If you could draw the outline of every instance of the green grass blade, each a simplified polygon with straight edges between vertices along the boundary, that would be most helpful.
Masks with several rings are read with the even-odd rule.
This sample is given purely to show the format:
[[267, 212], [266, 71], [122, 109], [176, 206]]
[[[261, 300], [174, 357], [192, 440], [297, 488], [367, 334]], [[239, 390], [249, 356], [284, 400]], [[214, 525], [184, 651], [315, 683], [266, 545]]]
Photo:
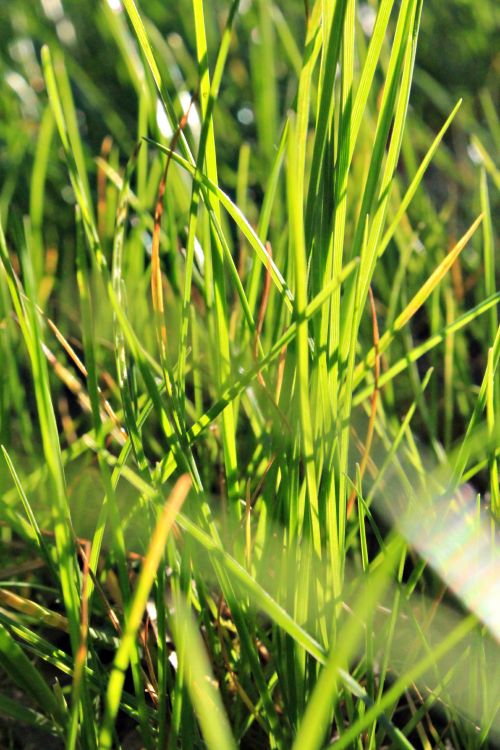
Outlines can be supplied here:
[[148, 551], [145, 557], [139, 578], [130, 607], [124, 632], [114, 659], [113, 666], [107, 689], [105, 712], [99, 738], [99, 747], [105, 750], [112, 747], [114, 723], [119, 709], [125, 678], [125, 674], [129, 664], [130, 658], [147, 602], [164, 550], [168, 535], [176, 519], [177, 514], [187, 495], [191, 485], [189, 477], [183, 476], [177, 483], [173, 490], [170, 498], [165, 505], [152, 537]]
[[232, 750], [236, 747], [222, 701], [213, 676], [209, 660], [201, 637], [185, 604], [179, 597], [175, 603], [175, 612], [173, 617], [175, 641], [177, 645], [179, 668], [183, 671], [190, 697], [199, 721], [206, 746], [210, 750]]
[[0, 622], [0, 660], [2, 667], [13, 681], [25, 692], [32, 697], [48, 716], [52, 717], [60, 726], [64, 726], [66, 719], [54, 694], [41, 675], [39, 670], [35, 668], [6, 628]]

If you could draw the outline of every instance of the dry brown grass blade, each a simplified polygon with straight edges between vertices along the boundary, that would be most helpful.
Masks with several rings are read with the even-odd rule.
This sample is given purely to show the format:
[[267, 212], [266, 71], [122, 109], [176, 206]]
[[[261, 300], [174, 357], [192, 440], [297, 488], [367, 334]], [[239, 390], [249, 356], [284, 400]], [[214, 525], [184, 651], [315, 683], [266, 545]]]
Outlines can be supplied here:
[[277, 370], [277, 374], [275, 390], [275, 397], [276, 403], [280, 404], [279, 403], [283, 382], [286, 359], [287, 345], [285, 345], [282, 349], [279, 356]]
[[78, 436], [75, 428], [75, 424], [71, 414], [67, 397], [63, 393], [57, 399], [59, 414], [61, 419], [62, 429], [66, 439], [67, 444], [70, 445], [76, 441]]
[[90, 567], [89, 564], [91, 548], [91, 543], [88, 541], [79, 545], [82, 559], [81, 596], [80, 619], [80, 633], [78, 649], [75, 655], [73, 676], [72, 695], [73, 707], [75, 708], [80, 698], [83, 681], [88, 650], [89, 617], [88, 584]]
[[51, 627], [64, 632], [69, 632], [69, 627], [67, 618], [40, 605], [7, 589], [0, 588], [0, 605], [10, 608], [27, 616], [34, 618], [39, 622], [48, 627]]
[[[77, 368], [86, 379], [88, 378], [88, 373], [86, 368], [69, 342], [60, 331], [54, 322], [40, 310], [41, 314], [45, 317], [47, 323], [68, 356]], [[118, 417], [108, 401], [103, 394], [102, 389], [98, 386], [97, 388], [104, 410], [107, 415], [114, 423], [121, 434], [123, 440], [127, 440], [127, 434], [122, 426]]]
[[151, 540], [138, 577], [121, 641], [115, 656], [112, 670], [108, 683], [105, 713], [101, 727], [100, 738], [100, 746], [111, 748], [113, 727], [118, 713], [125, 680], [125, 676], [147, 606], [147, 602], [165, 551], [165, 547], [169, 535], [176, 522], [177, 516], [191, 488], [191, 478], [187, 473], [179, 477], [162, 509], [151, 537]]
[[145, 660], [147, 667], [147, 673], [143, 668], [142, 671], [145, 682], [145, 687], [151, 699], [157, 708], [159, 705], [159, 694], [158, 681], [156, 675], [149, 645], [149, 629], [150, 619], [149, 614], [146, 614], [145, 621], [140, 633], [140, 639], [143, 646]]
[[43, 307], [49, 298], [55, 285], [59, 254], [57, 248], [52, 246], [46, 249], [45, 258], [44, 274], [39, 284], [38, 293], [38, 298], [39, 304]]
[[[91, 409], [90, 400], [81, 383], [57, 358], [49, 348], [42, 342], [42, 350], [47, 360], [58, 378], [76, 397], [82, 409], [87, 413], [91, 413]], [[103, 410], [101, 416], [104, 422], [110, 415], [110, 411], [113, 416], [112, 421], [116, 425], [111, 434], [119, 445], [123, 445], [127, 438], [127, 436], [120, 424], [117, 416], [108, 404], [109, 409]]]
[[[49, 363], [53, 368], [55, 373], [72, 393], [76, 395], [84, 411], [90, 412], [90, 401], [83, 389], [81, 384], [57, 359], [46, 344], [42, 341], [42, 348]], [[74, 348], [61, 332], [53, 320], [42, 310], [40, 306], [36, 305], [37, 312], [45, 319], [48, 326], [65, 352], [85, 379], [89, 378], [87, 370]], [[98, 385], [98, 391], [102, 404], [104, 412], [102, 416], [104, 420], [108, 417], [116, 426], [113, 436], [121, 445], [127, 440], [127, 435], [111, 405], [104, 395], [101, 389]]]
[[[30, 573], [45, 567], [47, 562], [41, 558], [34, 558], [12, 566], [8, 568], [4, 568], [0, 570], [0, 579], [5, 581], [11, 578]], [[0, 528], [9, 528], [9, 525], [7, 521], [0, 521]]]

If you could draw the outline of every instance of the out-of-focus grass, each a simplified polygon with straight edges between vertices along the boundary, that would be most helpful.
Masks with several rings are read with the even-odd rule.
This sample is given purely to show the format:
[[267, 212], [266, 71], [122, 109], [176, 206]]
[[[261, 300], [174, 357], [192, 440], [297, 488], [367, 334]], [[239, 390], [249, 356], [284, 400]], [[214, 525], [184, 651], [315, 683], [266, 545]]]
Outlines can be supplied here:
[[500, 386], [496, 228], [499, 188], [498, 62], [493, 41], [499, 12], [489, 0], [474, 15], [472, 2], [355, 2], [193, 2], [20, 0], [0, 6], [0, 357], [0, 436], [5, 464], [0, 480], [3, 547], [0, 590], [1, 741], [15, 746], [39, 732], [69, 748], [152, 747], [364, 747], [480, 747], [498, 737], [498, 699], [492, 685], [498, 666], [497, 543]]

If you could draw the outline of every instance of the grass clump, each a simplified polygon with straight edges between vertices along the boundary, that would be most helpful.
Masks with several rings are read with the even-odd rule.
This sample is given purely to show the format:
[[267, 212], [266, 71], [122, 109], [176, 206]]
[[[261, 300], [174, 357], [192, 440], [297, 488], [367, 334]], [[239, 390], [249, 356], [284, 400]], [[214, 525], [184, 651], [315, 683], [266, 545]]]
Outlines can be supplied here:
[[[160, 2], [43, 3], [35, 8], [20, 0], [3, 13], [15, 36], [3, 53], [2, 106], [11, 119], [0, 132], [11, 167], [0, 188], [1, 339], [4, 366], [1, 391], [3, 581], [0, 587], [0, 705], [5, 741], [15, 748], [32, 736], [67, 748], [289, 747], [482, 747], [498, 739], [498, 557], [494, 524], [500, 512], [498, 473], [500, 339], [494, 221], [499, 179], [494, 154], [498, 123], [487, 86], [479, 94], [485, 117], [472, 119], [470, 101], [448, 101], [427, 70], [415, 68], [423, 0], [280, 4], [265, 0], [208, 4], [195, 0], [168, 9]], [[462, 158], [450, 135], [470, 139], [472, 185], [466, 195], [452, 167]], [[427, 94], [441, 117], [438, 127], [430, 129], [422, 102]], [[420, 86], [416, 110], [410, 105], [414, 75]]]

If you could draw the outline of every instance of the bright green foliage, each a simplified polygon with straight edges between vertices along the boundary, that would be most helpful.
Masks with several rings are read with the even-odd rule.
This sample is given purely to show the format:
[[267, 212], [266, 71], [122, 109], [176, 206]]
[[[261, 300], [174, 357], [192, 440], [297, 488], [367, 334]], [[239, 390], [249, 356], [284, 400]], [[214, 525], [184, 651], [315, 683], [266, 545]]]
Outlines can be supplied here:
[[[0, 743], [18, 742], [24, 727], [68, 748], [200, 748], [355, 748], [445, 746], [478, 748], [500, 735], [498, 694], [499, 564], [495, 525], [499, 517], [500, 398], [496, 210], [499, 204], [500, 126], [488, 73], [489, 33], [485, 8], [467, 43], [481, 54], [477, 98], [454, 80], [446, 64], [440, 84], [429, 56], [433, 0], [313, 1], [98, 0], [94, 3], [18, 0], [0, 7], [0, 418], [3, 562], [0, 604]], [[455, 0], [466, 17], [473, 3]]]

